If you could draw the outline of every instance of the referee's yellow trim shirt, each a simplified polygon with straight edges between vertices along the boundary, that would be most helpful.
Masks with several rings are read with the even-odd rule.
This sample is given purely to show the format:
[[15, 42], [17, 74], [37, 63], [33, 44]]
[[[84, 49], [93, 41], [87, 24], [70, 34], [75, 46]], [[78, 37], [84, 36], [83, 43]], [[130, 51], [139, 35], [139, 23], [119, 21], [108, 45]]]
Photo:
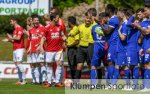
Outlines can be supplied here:
[[79, 34], [79, 46], [82, 46], [87, 47], [89, 43], [89, 39], [91, 31], [91, 26], [87, 27], [86, 28], [85, 23], [84, 23], [80, 25], [79, 26], [78, 28], [80, 33]]
[[[79, 34], [78, 34], [74, 36], [68, 36], [67, 41], [67, 46], [71, 45], [77, 40], [79, 40]], [[70, 33], [74, 33], [73, 34], [78, 32], [78, 28], [79, 27], [75, 26], [71, 29]]]
[[92, 43], [93, 45], [94, 42], [92, 34], [92, 27], [98, 23], [94, 22], [95, 23], [91, 24], [90, 28], [91, 26], [91, 30], [89, 39], [89, 43]]

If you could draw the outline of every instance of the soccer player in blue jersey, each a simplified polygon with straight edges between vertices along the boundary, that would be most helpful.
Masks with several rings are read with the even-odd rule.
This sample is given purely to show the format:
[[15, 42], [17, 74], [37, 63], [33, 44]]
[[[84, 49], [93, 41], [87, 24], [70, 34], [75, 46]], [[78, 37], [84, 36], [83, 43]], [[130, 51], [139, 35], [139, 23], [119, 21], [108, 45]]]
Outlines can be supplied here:
[[[144, 23], [147, 22], [147, 19], [144, 14], [144, 8], [139, 8], [136, 12], [136, 17], [138, 18], [137, 22], [141, 25], [142, 25], [146, 24]], [[140, 68], [142, 72], [141, 73], [142, 79], [144, 79], [145, 66], [144, 61], [144, 56], [139, 55], [139, 58]], [[141, 32], [139, 29], [138, 34], [138, 53], [142, 47], [143, 43], [144, 36]]]
[[[138, 81], [137, 79], [139, 78], [139, 74], [138, 61], [138, 36], [137, 38], [138, 30], [133, 26], [132, 25], [133, 21], [134, 23], [135, 17], [133, 16], [134, 12], [131, 10], [127, 10], [125, 13], [126, 16], [128, 20], [127, 25], [127, 32], [128, 30], [127, 39], [127, 48], [126, 46], [127, 50], [127, 60], [129, 67], [132, 72], [133, 83], [135, 87], [131, 88], [134, 89], [138, 88], [137, 87]], [[129, 73], [130, 75], [130, 72]]]
[[[91, 64], [91, 84], [96, 85], [97, 84], [97, 80], [95, 79], [97, 79], [99, 74], [98, 75], [97, 68], [98, 70], [101, 64], [101, 60], [103, 59], [105, 52], [105, 40], [106, 40], [103, 32], [102, 29], [99, 24], [97, 24], [93, 26], [92, 29], [92, 34], [94, 41], [94, 51]], [[105, 13], [100, 13], [98, 19], [99, 22], [102, 21], [103, 17], [101, 16]]]
[[[146, 66], [146, 68], [144, 73], [145, 85], [144, 83], [145, 88], [139, 92], [145, 92], [150, 90], [150, 21], [148, 18], [148, 20], [142, 23], [141, 25], [137, 23], [133, 23], [133, 26], [139, 29], [144, 36], [144, 39], [142, 48], [139, 53], [142, 57], [144, 54], [144, 62]], [[145, 17], [149, 18], [150, 16], [150, 6], [148, 6], [146, 5], [144, 9], [144, 13]]]
[[117, 62], [115, 64], [115, 71], [113, 77], [112, 85], [116, 85], [117, 81], [118, 77], [119, 79], [120, 73], [119, 69], [122, 67], [126, 68], [125, 69], [124, 74], [125, 72], [125, 78], [129, 79], [127, 77], [128, 73], [126, 72], [130, 72], [128, 67], [127, 66], [127, 59], [126, 52], [127, 40], [126, 42], [127, 36], [127, 27], [126, 29], [127, 23], [127, 19], [125, 15], [125, 11], [126, 13], [127, 9], [120, 9], [119, 11], [119, 15], [118, 15], [122, 20], [123, 21], [118, 31], [119, 38], [117, 42]]
[[118, 31], [120, 24], [118, 17], [115, 15], [115, 9], [116, 9], [112, 4], [108, 4], [106, 7], [105, 11], [107, 12], [105, 13], [109, 13], [109, 16], [110, 18], [108, 22], [108, 28], [107, 30], [101, 22], [100, 24], [102, 29], [104, 33], [104, 34], [108, 36], [107, 40], [108, 44], [108, 54], [107, 58], [108, 62], [108, 76], [111, 80], [113, 78], [114, 70], [115, 72], [114, 64], [116, 63], [117, 59], [116, 55], [117, 56], [116, 50], [117, 46], [118, 35]]

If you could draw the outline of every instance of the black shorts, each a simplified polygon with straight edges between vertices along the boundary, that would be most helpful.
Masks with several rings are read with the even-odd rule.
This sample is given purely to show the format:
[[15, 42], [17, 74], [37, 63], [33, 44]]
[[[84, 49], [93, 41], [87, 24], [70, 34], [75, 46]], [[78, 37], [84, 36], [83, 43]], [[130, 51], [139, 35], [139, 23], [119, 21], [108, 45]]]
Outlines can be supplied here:
[[88, 47], [84, 47], [80, 46], [77, 50], [77, 63], [84, 63], [86, 60], [87, 64], [87, 65], [91, 65], [90, 58], [88, 52]]
[[77, 51], [77, 47], [71, 47], [73, 48], [68, 48], [68, 49], [67, 53], [69, 66], [72, 68], [76, 66], [77, 64], [77, 60], [76, 62], [77, 58], [76, 59]]

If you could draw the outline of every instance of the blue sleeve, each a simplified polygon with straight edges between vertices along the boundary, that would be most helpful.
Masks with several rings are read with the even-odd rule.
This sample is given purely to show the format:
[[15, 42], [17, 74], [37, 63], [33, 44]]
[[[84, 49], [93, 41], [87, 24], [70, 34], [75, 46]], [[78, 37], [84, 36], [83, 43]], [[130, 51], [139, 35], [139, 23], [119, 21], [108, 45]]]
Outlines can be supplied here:
[[150, 27], [150, 19], [148, 22], [148, 27]]
[[117, 20], [116, 22], [114, 19], [110, 19], [108, 24], [109, 26], [110, 27], [115, 28]]
[[140, 30], [139, 32], [138, 30], [137, 37], [139, 38], [141, 34]]
[[131, 16], [128, 21], [127, 24], [128, 27], [133, 27], [131, 25], [134, 20], [134, 16]]
[[126, 36], [127, 36], [127, 28], [125, 24], [124, 24], [122, 28], [122, 34]]
[[91, 31], [93, 37], [94, 34], [95, 26], [92, 26], [92, 33]]

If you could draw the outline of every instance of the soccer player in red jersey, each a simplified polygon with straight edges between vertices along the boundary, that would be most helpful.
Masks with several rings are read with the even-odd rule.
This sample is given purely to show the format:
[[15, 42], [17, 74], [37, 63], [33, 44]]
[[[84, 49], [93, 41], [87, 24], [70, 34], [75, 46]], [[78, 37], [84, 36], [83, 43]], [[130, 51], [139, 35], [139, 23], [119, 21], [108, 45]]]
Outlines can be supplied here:
[[33, 16], [32, 14], [33, 23], [33, 27], [34, 28], [30, 29], [29, 34], [30, 44], [29, 48], [27, 52], [29, 54], [27, 58], [27, 62], [31, 64], [32, 64], [32, 68], [31, 70], [33, 81], [36, 81], [32, 83], [36, 83], [39, 84], [43, 80], [41, 76], [42, 76], [44, 72], [46, 72], [45, 64], [43, 63], [44, 61], [44, 53], [42, 54], [41, 55], [39, 51], [40, 49], [40, 43], [41, 39], [44, 34], [46, 29], [40, 25], [39, 20], [39, 19], [38, 15], [34, 14]]
[[60, 26], [61, 24], [63, 31], [64, 35], [66, 35], [66, 29], [64, 21], [61, 17], [60, 19], [60, 11], [57, 7], [53, 7], [52, 9], [51, 7], [50, 14], [53, 13], [57, 14], [57, 18], [59, 19], [58, 23], [59, 23]]
[[7, 37], [9, 38], [2, 40], [5, 42], [11, 42], [13, 45], [13, 60], [15, 64], [17, 69], [18, 69], [18, 73], [19, 81], [15, 83], [18, 85], [21, 85], [26, 84], [25, 77], [25, 71], [23, 65], [22, 65], [24, 53], [24, 37], [23, 28], [18, 24], [18, 20], [16, 16], [12, 17], [10, 20], [10, 24], [14, 27], [13, 36], [9, 34], [7, 34]]
[[66, 39], [65, 35], [64, 35], [62, 26], [60, 24], [59, 26], [58, 19], [55, 17], [58, 16], [54, 13], [50, 14], [50, 20], [52, 21], [50, 25], [47, 28], [47, 30], [44, 37], [41, 40], [41, 53], [45, 52], [44, 51], [43, 44], [44, 46], [44, 41], [46, 41], [47, 45], [46, 50], [45, 48], [46, 54], [46, 60], [45, 60], [47, 64], [47, 72], [48, 84], [45, 85], [45, 87], [47, 87], [51, 86], [51, 82], [53, 73], [53, 71], [52, 67], [54, 62], [56, 62], [57, 66], [56, 71], [55, 80], [56, 84], [54, 85], [61, 87], [63, 86], [60, 81], [62, 73], [63, 63], [62, 64], [63, 60], [63, 50], [62, 43], [61, 41]]
[[[58, 20], [59, 25], [61, 25], [62, 29], [63, 29], [63, 33], [64, 33], [64, 35], [66, 36], [66, 26], [65, 26], [64, 20], [60, 17], [60, 10], [57, 7], [53, 7], [50, 9], [50, 15], [51, 13], [55, 13], [57, 16], [56, 17]], [[63, 40], [62, 40], [62, 45], [63, 45], [63, 54], [65, 54], [66, 46], [65, 42], [63, 42]], [[53, 70], [55, 70], [56, 69], [56, 63], [53, 64]], [[63, 75], [61, 76], [61, 80], [63, 80]], [[65, 72], [63, 71], [64, 69], [62, 68], [62, 72]], [[55, 71], [54, 71], [55, 74]], [[63, 74], [63, 73], [62, 73]]]

